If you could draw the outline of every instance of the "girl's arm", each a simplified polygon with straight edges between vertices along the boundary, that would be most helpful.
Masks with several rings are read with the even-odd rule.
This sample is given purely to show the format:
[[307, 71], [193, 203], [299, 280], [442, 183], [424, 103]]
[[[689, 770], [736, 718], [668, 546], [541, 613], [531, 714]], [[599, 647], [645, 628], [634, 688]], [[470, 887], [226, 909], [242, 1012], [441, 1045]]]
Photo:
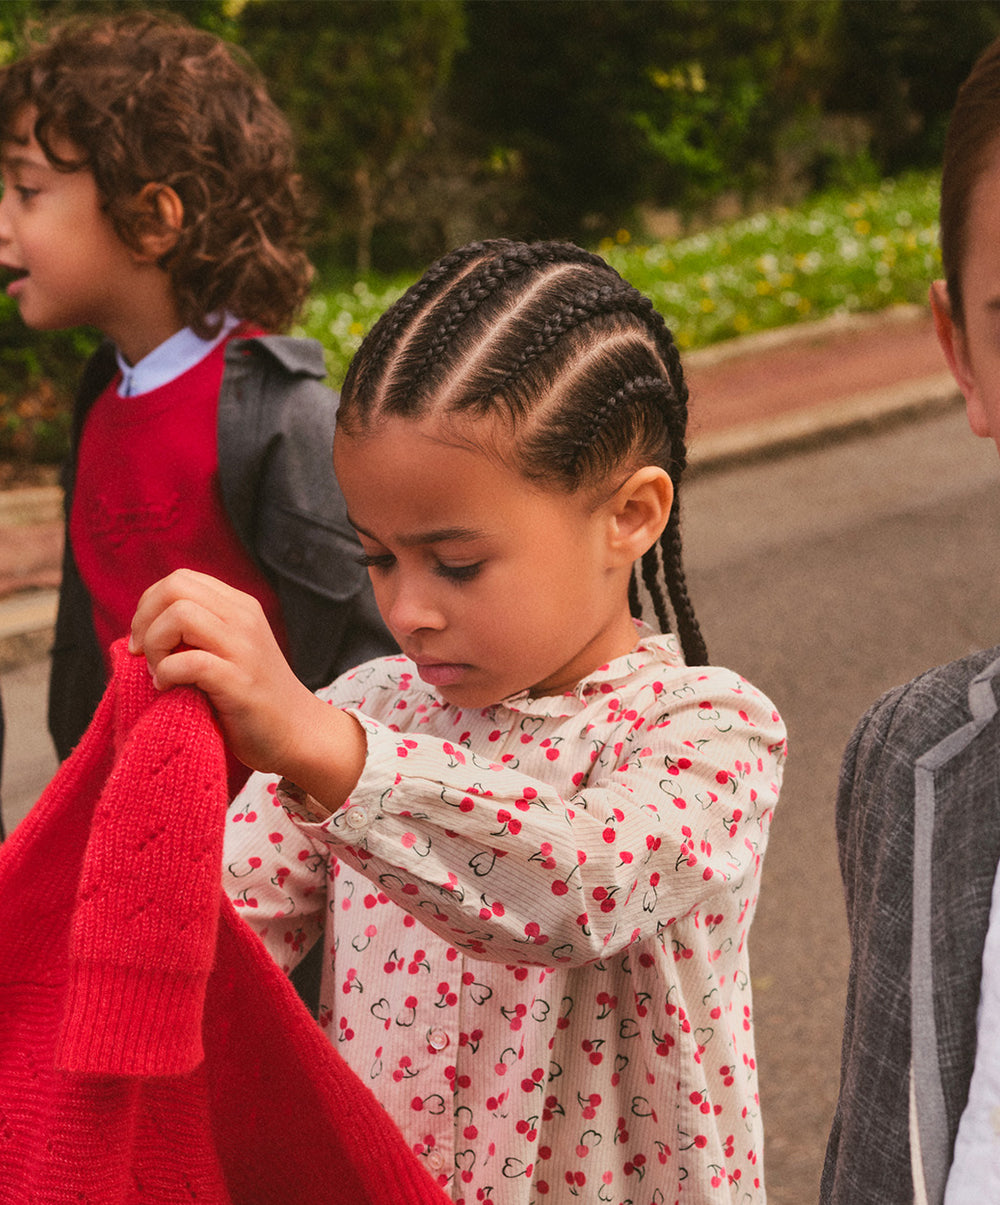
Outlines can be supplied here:
[[249, 768], [288, 777], [317, 799], [331, 814], [343, 804], [361, 773], [366, 757], [365, 731], [349, 714], [323, 703], [297, 679], [286, 662], [257, 600], [207, 575], [189, 570], [178, 570], [148, 589], [141, 598], [132, 625], [130, 651], [145, 655], [155, 685], [162, 690], [181, 684], [195, 685], [209, 695], [231, 750]]

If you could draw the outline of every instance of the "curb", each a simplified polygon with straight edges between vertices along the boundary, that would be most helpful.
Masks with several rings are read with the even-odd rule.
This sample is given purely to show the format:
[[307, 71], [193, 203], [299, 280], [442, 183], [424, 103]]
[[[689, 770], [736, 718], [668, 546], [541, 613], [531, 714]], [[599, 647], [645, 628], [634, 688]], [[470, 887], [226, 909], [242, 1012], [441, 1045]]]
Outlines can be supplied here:
[[47, 657], [52, 646], [58, 594], [57, 590], [35, 590], [15, 594], [0, 600], [0, 673], [12, 670], [34, 661]]
[[946, 372], [933, 377], [866, 392], [834, 402], [701, 436], [696, 431], [691, 434], [687, 477], [739, 464], [748, 464], [775, 458], [894, 425], [928, 414], [940, 412], [960, 406], [964, 402], [950, 373]]

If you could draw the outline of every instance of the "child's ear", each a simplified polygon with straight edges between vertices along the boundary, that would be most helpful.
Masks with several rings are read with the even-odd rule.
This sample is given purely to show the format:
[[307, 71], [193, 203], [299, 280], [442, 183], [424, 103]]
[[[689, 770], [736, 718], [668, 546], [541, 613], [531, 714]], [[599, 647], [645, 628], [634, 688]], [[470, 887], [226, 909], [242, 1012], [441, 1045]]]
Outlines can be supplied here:
[[613, 563], [630, 565], [644, 554], [658, 539], [668, 521], [674, 497], [673, 485], [666, 471], [656, 466], [645, 466], [638, 470], [616, 491], [609, 504], [608, 546]]
[[135, 250], [141, 262], [157, 262], [175, 246], [183, 225], [184, 213], [183, 203], [174, 189], [167, 185], [152, 182], [146, 184], [134, 198], [133, 205], [137, 215], [135, 224], [138, 245]]
[[967, 345], [963, 330], [954, 320], [952, 308], [945, 281], [937, 280], [930, 285], [929, 298], [936, 334], [949, 368], [965, 398], [968, 421], [973, 433], [982, 437], [990, 437], [992, 433], [989, 426], [988, 416], [976, 385], [975, 375], [969, 361]]

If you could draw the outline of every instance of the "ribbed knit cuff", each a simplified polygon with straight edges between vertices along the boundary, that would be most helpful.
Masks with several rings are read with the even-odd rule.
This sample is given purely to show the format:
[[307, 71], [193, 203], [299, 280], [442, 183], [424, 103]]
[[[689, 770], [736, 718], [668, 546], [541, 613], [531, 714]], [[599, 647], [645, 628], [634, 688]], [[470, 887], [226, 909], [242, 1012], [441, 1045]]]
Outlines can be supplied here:
[[60, 1070], [126, 1076], [166, 1076], [189, 1073], [204, 1060], [201, 1029], [208, 972], [192, 975], [84, 962], [71, 963], [62, 1027], [55, 1050], [55, 1064]]

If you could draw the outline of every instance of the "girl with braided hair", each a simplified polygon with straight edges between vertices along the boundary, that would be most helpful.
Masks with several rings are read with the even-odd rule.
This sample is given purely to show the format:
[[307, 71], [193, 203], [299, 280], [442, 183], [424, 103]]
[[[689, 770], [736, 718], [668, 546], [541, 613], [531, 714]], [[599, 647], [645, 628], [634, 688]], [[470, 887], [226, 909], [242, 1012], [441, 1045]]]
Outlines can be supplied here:
[[522, 1205], [569, 1201], [759, 1203], [765, 1199], [746, 939], [784, 759], [785, 730], [771, 702], [736, 673], [710, 665], [684, 581], [676, 497], [685, 462], [687, 391], [673, 338], [651, 304], [598, 257], [568, 244], [474, 243], [439, 260], [379, 321], [359, 350], [343, 387], [333, 461], [385, 621], [404, 653], [364, 664], [313, 696], [289, 673], [252, 599], [201, 575], [180, 571], [151, 588], [138, 606], [131, 639], [161, 689], [192, 682], [209, 693], [234, 752], [258, 772], [230, 808], [226, 858], [228, 891], [279, 963], [290, 970], [317, 939], [325, 942], [319, 1020], [456, 1202]]

